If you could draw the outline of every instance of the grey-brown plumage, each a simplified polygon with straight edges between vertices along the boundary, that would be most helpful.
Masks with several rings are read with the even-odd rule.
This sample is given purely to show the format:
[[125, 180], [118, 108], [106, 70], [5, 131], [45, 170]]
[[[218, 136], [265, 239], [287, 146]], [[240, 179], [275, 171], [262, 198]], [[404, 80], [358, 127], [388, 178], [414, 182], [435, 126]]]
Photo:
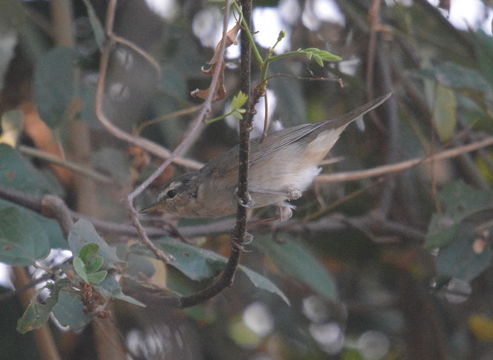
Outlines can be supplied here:
[[[304, 124], [271, 133], [262, 142], [258, 139], [251, 141], [249, 164], [249, 190], [252, 200], [251, 206], [256, 208], [274, 204], [280, 207], [281, 220], [291, 217], [291, 206], [285, 201], [299, 198], [320, 171], [318, 165], [328, 153], [346, 127], [352, 122], [380, 105], [392, 95], [388, 94], [371, 101], [346, 114], [331, 120], [313, 124]], [[198, 171], [187, 173], [173, 179], [161, 189], [156, 203], [145, 209], [145, 212], [159, 210], [185, 218], [212, 218], [230, 215], [236, 212], [238, 201], [236, 195], [238, 176], [238, 145], [211, 161]]]

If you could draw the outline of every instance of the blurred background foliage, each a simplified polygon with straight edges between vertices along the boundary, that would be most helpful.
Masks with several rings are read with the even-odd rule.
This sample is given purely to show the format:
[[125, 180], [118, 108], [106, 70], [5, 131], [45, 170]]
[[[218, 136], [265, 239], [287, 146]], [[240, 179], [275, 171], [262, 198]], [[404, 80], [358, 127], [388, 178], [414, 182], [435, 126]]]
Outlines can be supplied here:
[[[493, 157], [488, 147], [375, 179], [333, 183], [318, 182], [299, 201], [291, 227], [275, 232], [268, 229], [251, 230], [255, 238], [244, 255], [234, 285], [210, 301], [185, 311], [163, 307], [157, 300], [138, 297], [147, 307], [116, 301], [112, 306], [112, 319], [92, 318], [83, 313], [79, 297], [61, 292], [49, 327], [62, 359], [120, 359], [126, 351], [130, 359], [369, 359], [492, 359], [493, 325], [491, 251]], [[287, 34], [275, 52], [317, 47], [343, 57], [343, 62], [321, 66], [303, 57], [291, 57], [271, 65], [268, 91], [269, 117], [276, 127], [319, 121], [347, 111], [380, 94], [393, 91], [392, 99], [360, 125], [348, 128], [331, 154], [343, 160], [324, 168], [324, 173], [373, 168], [485, 141], [493, 136], [493, 71], [492, 2], [488, 0], [279, 0], [253, 1], [254, 35], [263, 53], [274, 44], [281, 29]], [[0, 109], [2, 129], [0, 151], [0, 186], [32, 195], [54, 194], [62, 197], [70, 208], [97, 219], [127, 224], [127, 214], [121, 199], [159, 165], [159, 160], [118, 140], [101, 127], [93, 110], [103, 32], [98, 23], [105, 23], [106, 1], [35, 1], [4, 0], [0, 1]], [[172, 150], [177, 145], [195, 112], [150, 124], [146, 123], [201, 103], [190, 96], [191, 90], [208, 88], [210, 79], [202, 73], [221, 35], [223, 3], [202, 0], [118, 1], [114, 32], [150, 53], [160, 65], [161, 77], [146, 59], [121, 44], [112, 51], [104, 108], [112, 122], [129, 133], [140, 134]], [[0, 330], [1, 360], [47, 358], [36, 332], [19, 335], [15, 327], [30, 299], [38, 297], [40, 316], [48, 320], [46, 289], [10, 297], [9, 278], [16, 287], [26, 285], [24, 265], [30, 277], [47, 277], [42, 270], [60, 265], [85, 242], [69, 245], [56, 223], [3, 196], [0, 202], [0, 262], [4, 262]], [[165, 268], [140, 249], [131, 237], [103, 231], [104, 240], [95, 235], [89, 224], [79, 224], [101, 247], [118, 245], [117, 254], [102, 256], [107, 260], [117, 255], [126, 261], [129, 278], [145, 274], [152, 282], [181, 294], [194, 293], [219, 273], [229, 252], [229, 235], [203, 234], [190, 236], [200, 244], [194, 247], [167, 238], [155, 240], [157, 245], [178, 258], [179, 266]], [[237, 143], [236, 119], [227, 119], [207, 127], [187, 156], [205, 162]], [[239, 85], [239, 45], [227, 49], [225, 81], [227, 98], [214, 104], [212, 117], [226, 113]], [[90, 170], [85, 175], [53, 163], [49, 154]], [[187, 234], [208, 221], [178, 221], [174, 223]], [[186, 169], [173, 165], [161, 177], [155, 187]], [[258, 105], [254, 134], [262, 130], [264, 105]], [[129, 301], [114, 282], [112, 297]], [[153, 196], [152, 191], [139, 200], [143, 205]], [[68, 331], [59, 324], [68, 325], [82, 331]], [[474, 12], [466, 23], [461, 17]], [[267, 218], [269, 209], [257, 213]]]

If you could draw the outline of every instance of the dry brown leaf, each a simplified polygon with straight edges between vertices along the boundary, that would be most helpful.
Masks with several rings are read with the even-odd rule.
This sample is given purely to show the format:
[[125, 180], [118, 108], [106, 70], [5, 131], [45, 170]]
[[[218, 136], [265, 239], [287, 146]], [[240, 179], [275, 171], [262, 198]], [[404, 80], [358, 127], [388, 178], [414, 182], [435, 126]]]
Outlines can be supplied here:
[[[236, 39], [241, 26], [239, 19], [234, 26], [229, 30], [227, 31], [226, 35], [225, 44], [225, 48], [226, 48], [234, 44], [236, 45], [237, 44]], [[219, 60], [220, 52], [220, 50], [222, 39], [221, 39], [216, 46], [213, 56], [209, 62], [209, 63], [211, 65], [211, 69]]]
[[[224, 63], [222, 63], [220, 72], [219, 73], [218, 83], [217, 86], [216, 93], [213, 99], [213, 102], [221, 100], [225, 98], [226, 94], [226, 92], [224, 84]], [[204, 100], [208, 97], [210, 91], [210, 87], [204, 90], [196, 89], [191, 92], [191, 96]], [[215, 67], [215, 65], [212, 66]]]
[[[220, 53], [221, 43], [224, 39], [221, 39], [216, 46], [213, 56], [209, 62], [211, 66], [206, 69], [202, 68], [202, 73], [209, 76], [213, 75], [220, 58]], [[221, 100], [225, 98], [226, 94], [224, 83], [224, 67], [225, 69], [224, 62], [221, 65], [216, 93], [214, 96], [213, 102]], [[227, 31], [224, 44], [225, 48], [237, 43], [236, 38], [241, 27], [240, 23], [238, 20], [235, 25], [231, 29]], [[191, 92], [191, 96], [197, 98], [204, 100], [208, 97], [210, 91], [210, 87], [207, 89], [202, 90], [200, 89], [196, 89]]]
[[[36, 148], [58, 157], [63, 158], [63, 153], [51, 130], [41, 119], [34, 105], [30, 102], [24, 102], [17, 107], [24, 113], [24, 130], [33, 142]], [[52, 170], [60, 182], [67, 188], [71, 186], [75, 175], [68, 169], [56, 165], [50, 164], [49, 166]]]

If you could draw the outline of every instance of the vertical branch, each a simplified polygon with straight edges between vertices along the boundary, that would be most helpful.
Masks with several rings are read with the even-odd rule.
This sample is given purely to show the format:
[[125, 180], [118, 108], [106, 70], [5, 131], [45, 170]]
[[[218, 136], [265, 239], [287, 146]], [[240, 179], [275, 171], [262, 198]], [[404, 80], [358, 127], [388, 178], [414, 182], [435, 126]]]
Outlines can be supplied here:
[[[240, 88], [242, 92], [249, 95], [248, 110], [244, 115], [240, 123], [239, 148], [238, 181], [237, 195], [238, 201], [236, 220], [236, 224], [232, 234], [231, 245], [231, 254], [221, 278], [227, 280], [231, 285], [241, 256], [241, 252], [247, 239], [246, 227], [247, 219], [247, 208], [244, 206], [250, 202], [250, 196], [248, 192], [248, 173], [249, 167], [250, 135], [254, 111], [254, 107], [256, 100], [252, 98], [250, 85], [251, 81], [251, 44], [246, 31], [241, 31], [241, 55], [240, 78]], [[242, 12], [245, 21], [251, 29], [252, 0], [241, 0]]]
[[52, 0], [50, 8], [53, 30], [53, 34], [56, 45], [61, 46], [73, 47], [75, 45], [73, 28], [72, 25], [73, 24], [72, 17], [72, 2], [64, 0]]
[[[241, 56], [240, 79], [240, 85], [241, 91], [249, 96], [248, 110], [240, 123], [239, 150], [239, 156], [238, 187], [237, 194], [239, 202], [237, 209], [236, 226], [233, 234], [234, 240], [238, 246], [233, 246], [233, 251], [239, 251], [241, 245], [244, 241], [246, 230], [246, 225], [247, 209], [243, 204], [249, 203], [248, 184], [248, 174], [250, 143], [250, 134], [254, 112], [254, 101], [251, 96], [250, 81], [251, 83], [251, 45], [246, 31], [241, 31]], [[243, 17], [249, 28], [251, 28], [251, 0], [241, 0]]]
[[[231, 244], [231, 253], [225, 268], [219, 279], [209, 287], [193, 295], [179, 299], [179, 307], [186, 307], [192, 306], [219, 293], [225, 288], [231, 285], [240, 260], [242, 247], [246, 239], [246, 232], [247, 210], [245, 206], [240, 205], [249, 203], [248, 186], [248, 180], [249, 142], [251, 126], [254, 111], [253, 106], [255, 101], [249, 96], [248, 110], [245, 114], [240, 124], [239, 165], [239, 174], [237, 195], [239, 203], [237, 211], [236, 225], [232, 235]], [[246, 31], [241, 31], [241, 55], [240, 78], [240, 89], [246, 94], [250, 95], [251, 60], [251, 44]], [[251, 0], [241, 0], [242, 10], [245, 21], [250, 27], [251, 21]], [[225, 27], [226, 27], [229, 8], [228, 0], [225, 11]]]
[[[399, 126], [397, 102], [396, 97], [391, 97], [384, 106], [387, 111], [388, 120], [387, 125], [388, 133], [385, 159], [385, 163], [390, 164], [395, 163], [397, 160], [399, 152]], [[385, 92], [392, 92], [392, 81], [391, 66], [389, 61], [390, 55], [389, 47], [387, 43], [382, 43], [377, 46], [378, 52], [377, 56], [380, 81]], [[378, 206], [378, 208], [381, 213], [386, 215], [390, 209], [395, 186], [395, 179], [389, 179], [382, 191]]]
[[[55, 45], [60, 46], [64, 46], [73, 48], [75, 45], [75, 40], [73, 28], [73, 15], [72, 2], [64, 0], [53, 0], [50, 7], [54, 32]], [[87, 165], [91, 150], [91, 141], [90, 132], [86, 123], [72, 121], [68, 124], [69, 128], [70, 153], [79, 163]], [[95, 210], [95, 200], [94, 196], [95, 192], [94, 182], [89, 178], [78, 176], [74, 176], [75, 193], [78, 210], [83, 213], [88, 214], [93, 214]], [[75, 70], [73, 76], [76, 83], [80, 82], [80, 70]]]

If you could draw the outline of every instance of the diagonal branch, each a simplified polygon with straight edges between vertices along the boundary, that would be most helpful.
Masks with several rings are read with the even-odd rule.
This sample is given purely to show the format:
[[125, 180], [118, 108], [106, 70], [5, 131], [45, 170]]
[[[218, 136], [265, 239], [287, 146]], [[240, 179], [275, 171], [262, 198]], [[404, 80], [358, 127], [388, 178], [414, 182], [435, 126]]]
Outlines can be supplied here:
[[223, 36], [219, 50], [220, 56], [216, 67], [214, 71], [209, 92], [207, 97], [203, 104], [199, 113], [190, 125], [185, 137], [170, 155], [167, 160], [162, 163], [151, 176], [150, 176], [131, 193], [127, 196], [127, 205], [130, 210], [131, 219], [142, 241], [157, 257], [166, 262], [173, 260], [156, 247], [149, 239], [142, 225], [139, 220], [139, 215], [133, 204], [134, 199], [146, 189], [171, 163], [190, 148], [204, 127], [204, 121], [211, 111], [213, 101], [215, 97], [218, 86], [221, 73], [222, 64], [224, 63], [224, 57], [227, 26], [227, 20], [229, 17], [229, 3], [226, 1], [225, 17], [223, 31]]
[[354, 181], [401, 172], [416, 166], [426, 164], [435, 161], [443, 160], [456, 157], [462, 154], [475, 151], [486, 147], [493, 146], [493, 137], [489, 137], [481, 141], [443, 151], [427, 157], [417, 158], [393, 164], [376, 167], [370, 169], [321, 175], [316, 178], [315, 182], [319, 183], [338, 182], [345, 182]]

